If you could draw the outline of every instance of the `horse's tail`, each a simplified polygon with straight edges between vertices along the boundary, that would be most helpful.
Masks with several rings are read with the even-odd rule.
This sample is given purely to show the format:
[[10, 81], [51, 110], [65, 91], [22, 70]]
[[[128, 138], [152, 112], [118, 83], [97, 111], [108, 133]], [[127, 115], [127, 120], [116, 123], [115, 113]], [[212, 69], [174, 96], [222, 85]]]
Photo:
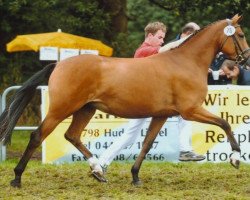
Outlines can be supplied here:
[[46, 85], [50, 76], [55, 67], [56, 63], [53, 63], [48, 65], [38, 72], [25, 82], [21, 88], [17, 90], [13, 97], [12, 97], [10, 101], [10, 105], [6, 107], [0, 117], [0, 141], [4, 141], [5, 144], [10, 142], [12, 134], [12, 132], [19, 118], [30, 101], [35, 94], [37, 86], [45, 81], [46, 81]]

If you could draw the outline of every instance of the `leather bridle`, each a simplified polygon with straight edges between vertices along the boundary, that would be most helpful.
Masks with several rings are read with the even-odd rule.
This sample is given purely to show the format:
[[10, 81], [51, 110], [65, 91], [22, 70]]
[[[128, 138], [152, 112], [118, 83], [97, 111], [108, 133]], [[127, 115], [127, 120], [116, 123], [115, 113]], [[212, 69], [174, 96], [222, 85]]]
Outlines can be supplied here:
[[[244, 65], [247, 61], [249, 58], [250, 57], [245, 55], [245, 54], [250, 51], [250, 48], [248, 48], [243, 50], [237, 39], [236, 34], [235, 36], [236, 31], [233, 35], [229, 36], [227, 36], [222, 44], [222, 45], [220, 49], [222, 49], [226, 42], [229, 37], [232, 37], [235, 49], [235, 51], [237, 55], [235, 59], [236, 64]], [[227, 19], [228, 26], [232, 26], [231, 20]], [[235, 28], [235, 29], [241, 26], [239, 25], [233, 27]]]

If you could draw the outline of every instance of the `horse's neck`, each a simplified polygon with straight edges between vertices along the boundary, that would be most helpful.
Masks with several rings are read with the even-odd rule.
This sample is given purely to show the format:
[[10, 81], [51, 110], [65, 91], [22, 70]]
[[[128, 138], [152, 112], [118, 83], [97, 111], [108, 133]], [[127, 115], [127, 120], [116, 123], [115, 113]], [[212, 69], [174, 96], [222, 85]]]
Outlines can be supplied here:
[[201, 66], [201, 64], [206, 68], [208, 68], [218, 51], [220, 47], [219, 44], [221, 34], [220, 34], [219, 30], [222, 30], [223, 22], [220, 21], [212, 25], [206, 27], [191, 38], [189, 39], [185, 42], [180, 47], [175, 49], [176, 53], [181, 54], [187, 56], [188, 54], [188, 58], [194, 60], [194, 62], [198, 62], [196, 63]]

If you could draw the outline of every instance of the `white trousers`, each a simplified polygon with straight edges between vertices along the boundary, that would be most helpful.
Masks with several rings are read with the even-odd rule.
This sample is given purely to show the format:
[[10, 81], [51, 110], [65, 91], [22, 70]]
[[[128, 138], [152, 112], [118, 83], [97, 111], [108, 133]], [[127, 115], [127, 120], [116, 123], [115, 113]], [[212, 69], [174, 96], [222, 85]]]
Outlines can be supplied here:
[[180, 116], [178, 116], [178, 129], [179, 135], [179, 150], [182, 151], [191, 151], [193, 150], [191, 144], [192, 128], [192, 122], [185, 120]]
[[[117, 138], [110, 147], [107, 148], [100, 156], [99, 160], [99, 164], [103, 166], [106, 165], [110, 165], [111, 161], [112, 162], [116, 155], [118, 155], [121, 150], [130, 145], [131, 145], [136, 141], [140, 134], [142, 128], [144, 124], [149, 118], [141, 118], [139, 119], [131, 119], [128, 124], [122, 136]], [[192, 149], [191, 145], [190, 144], [190, 138], [192, 129], [191, 122], [184, 120], [180, 115], [179, 118], [178, 123], [179, 135], [180, 151], [191, 151]]]

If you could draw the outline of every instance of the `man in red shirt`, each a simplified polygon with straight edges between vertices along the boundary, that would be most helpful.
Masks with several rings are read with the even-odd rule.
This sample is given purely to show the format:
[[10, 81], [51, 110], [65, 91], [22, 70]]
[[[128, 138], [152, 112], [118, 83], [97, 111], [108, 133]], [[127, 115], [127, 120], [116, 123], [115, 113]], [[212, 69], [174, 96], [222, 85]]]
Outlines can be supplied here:
[[161, 46], [164, 42], [165, 35], [167, 30], [166, 26], [163, 23], [159, 22], [152, 22], [154, 23], [149, 23], [145, 28], [145, 39], [143, 43], [141, 45], [136, 51], [134, 57], [137, 58], [142, 57], [146, 57], [155, 54], [157, 54]]

